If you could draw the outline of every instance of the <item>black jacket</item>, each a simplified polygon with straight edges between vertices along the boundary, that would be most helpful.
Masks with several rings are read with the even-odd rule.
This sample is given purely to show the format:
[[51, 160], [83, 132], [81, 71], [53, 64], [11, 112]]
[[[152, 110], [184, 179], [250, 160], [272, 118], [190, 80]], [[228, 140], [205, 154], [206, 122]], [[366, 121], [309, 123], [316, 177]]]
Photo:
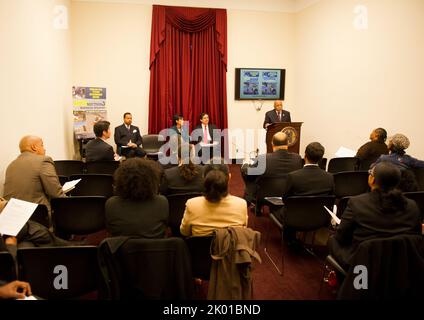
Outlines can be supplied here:
[[302, 196], [325, 195], [330, 195], [334, 193], [334, 184], [333, 175], [323, 170], [317, 166], [306, 166], [301, 169], [288, 173], [287, 178], [286, 187], [283, 193], [283, 198], [286, 198], [290, 196]]
[[281, 118], [281, 122], [278, 118], [277, 111], [276, 113], [275, 109], [267, 112], [266, 112], [264, 121], [263, 126], [264, 130], [266, 124], [270, 124], [282, 122], [291, 122], [291, 119], [290, 112], [285, 110], [282, 110]]
[[100, 138], [95, 139], [88, 142], [85, 150], [86, 154], [86, 161], [88, 162], [101, 161], [113, 161], [114, 159], [114, 154], [113, 147], [104, 141]]
[[414, 200], [404, 198], [407, 203], [404, 210], [391, 213], [384, 213], [379, 203], [379, 194], [375, 191], [365, 193], [351, 198], [348, 203], [341, 218], [341, 222], [336, 231], [335, 238], [340, 245], [345, 246], [353, 246], [353, 249], [361, 242], [369, 239], [387, 237], [399, 234], [421, 234], [421, 221], [420, 212]]
[[157, 195], [152, 199], [141, 201], [133, 201], [124, 199], [118, 196], [111, 197], [106, 202], [105, 206], [106, 224], [106, 228], [111, 236], [128, 236], [148, 238], [164, 238], [168, 222], [169, 215], [168, 200], [163, 196]]
[[115, 144], [116, 144], [118, 149], [122, 146], [123, 146], [127, 145], [130, 140], [138, 146], [142, 145], [142, 138], [138, 127], [131, 125], [130, 124], [130, 129], [129, 131], [124, 124], [121, 125], [115, 128], [114, 137]]
[[[302, 168], [302, 159], [299, 154], [289, 152], [286, 150], [276, 150], [275, 152], [260, 155], [255, 163], [251, 166], [243, 165], [241, 169], [243, 174], [246, 175], [256, 177], [260, 176], [265, 177], [282, 177], [286, 178], [288, 173]], [[249, 175], [248, 171], [247, 171], [249, 167], [258, 169], [258, 172], [252, 175]]]
[[203, 191], [203, 167], [199, 165], [195, 165], [198, 172], [196, 176], [192, 180], [188, 181], [183, 178], [181, 174], [181, 168], [178, 166], [171, 168], [165, 170], [162, 180], [160, 188], [161, 194], [171, 194], [191, 192], [199, 192], [199, 193]]

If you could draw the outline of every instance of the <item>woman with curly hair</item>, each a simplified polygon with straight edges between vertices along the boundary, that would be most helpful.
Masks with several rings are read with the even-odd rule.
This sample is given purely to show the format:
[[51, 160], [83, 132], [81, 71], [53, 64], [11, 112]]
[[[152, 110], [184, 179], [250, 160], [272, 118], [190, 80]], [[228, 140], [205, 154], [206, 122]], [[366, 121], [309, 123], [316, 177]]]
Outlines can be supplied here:
[[111, 236], [129, 236], [147, 238], [164, 238], [168, 222], [169, 213], [168, 202], [164, 196], [158, 195], [159, 179], [160, 174], [156, 165], [153, 161], [136, 158], [131, 158], [122, 163], [116, 171], [114, 175], [115, 193], [116, 195], [108, 199], [105, 206], [106, 214], [106, 227]]

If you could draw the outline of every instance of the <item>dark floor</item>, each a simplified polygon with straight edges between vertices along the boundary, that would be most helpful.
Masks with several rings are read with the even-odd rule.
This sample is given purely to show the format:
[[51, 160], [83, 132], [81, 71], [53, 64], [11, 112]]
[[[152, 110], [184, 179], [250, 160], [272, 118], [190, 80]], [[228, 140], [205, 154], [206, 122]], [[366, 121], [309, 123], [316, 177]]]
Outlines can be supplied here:
[[[324, 282], [320, 291], [320, 286], [322, 282], [323, 274], [323, 261], [326, 255], [326, 247], [315, 247], [314, 251], [318, 257], [315, 257], [305, 251], [293, 253], [284, 246], [284, 275], [280, 276], [270, 260], [266, 256], [264, 250], [264, 246], [267, 241], [267, 251], [281, 271], [281, 234], [278, 228], [274, 225], [270, 223], [265, 210], [264, 216], [256, 217], [251, 209], [249, 215], [249, 227], [262, 233], [262, 239], [259, 253], [262, 259], [262, 263], [256, 263], [253, 275], [253, 298], [259, 300], [310, 300], [335, 299], [335, 295], [332, 289]], [[240, 172], [240, 167], [237, 165], [230, 165], [231, 172], [230, 189], [231, 194], [242, 197], [244, 189], [244, 184]]]

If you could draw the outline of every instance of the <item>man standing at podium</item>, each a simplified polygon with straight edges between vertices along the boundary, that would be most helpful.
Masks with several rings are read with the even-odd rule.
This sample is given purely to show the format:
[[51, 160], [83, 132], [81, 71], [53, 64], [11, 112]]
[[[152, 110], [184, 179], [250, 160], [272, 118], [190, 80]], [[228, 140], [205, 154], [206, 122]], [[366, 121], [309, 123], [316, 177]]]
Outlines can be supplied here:
[[264, 129], [267, 129], [269, 125], [274, 124], [272, 123], [287, 122], [291, 122], [290, 112], [283, 110], [283, 101], [281, 100], [276, 100], [274, 103], [274, 110], [269, 111], [265, 114], [265, 118], [263, 126]]

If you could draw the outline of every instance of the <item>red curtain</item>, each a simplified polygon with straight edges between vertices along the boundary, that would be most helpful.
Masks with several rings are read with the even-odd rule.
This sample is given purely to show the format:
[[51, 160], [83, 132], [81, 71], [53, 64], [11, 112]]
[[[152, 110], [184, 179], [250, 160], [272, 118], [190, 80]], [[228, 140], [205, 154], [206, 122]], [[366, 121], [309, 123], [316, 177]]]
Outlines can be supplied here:
[[154, 5], [153, 9], [150, 60], [150, 86], [149, 109], [149, 133], [157, 133], [161, 130], [173, 126], [172, 117], [175, 113], [182, 114], [186, 120], [190, 121], [190, 129], [200, 123], [199, 116], [201, 112], [209, 113], [210, 121], [221, 129], [227, 128], [226, 76], [227, 58], [227, 18], [225, 9], [216, 9], [176, 7]]

